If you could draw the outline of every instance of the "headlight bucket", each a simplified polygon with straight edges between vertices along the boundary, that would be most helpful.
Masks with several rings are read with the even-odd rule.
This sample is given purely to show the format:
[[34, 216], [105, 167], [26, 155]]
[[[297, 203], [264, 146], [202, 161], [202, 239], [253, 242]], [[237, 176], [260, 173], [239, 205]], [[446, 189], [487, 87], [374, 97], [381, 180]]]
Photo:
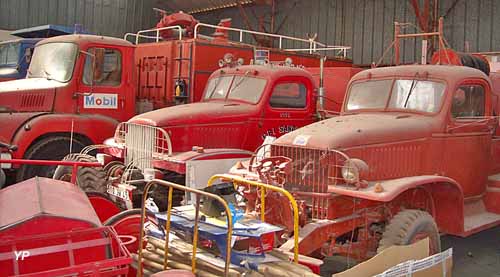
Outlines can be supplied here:
[[345, 161], [341, 171], [342, 176], [345, 182], [349, 184], [358, 184], [368, 172], [369, 168], [367, 164], [363, 161], [359, 159], [353, 159], [348, 159]]

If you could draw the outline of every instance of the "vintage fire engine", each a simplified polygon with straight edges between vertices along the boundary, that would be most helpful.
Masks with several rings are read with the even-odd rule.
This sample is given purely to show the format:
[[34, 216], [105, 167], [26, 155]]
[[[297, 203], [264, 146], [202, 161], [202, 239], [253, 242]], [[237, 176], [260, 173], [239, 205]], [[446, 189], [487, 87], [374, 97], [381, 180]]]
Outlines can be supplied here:
[[[301, 208], [300, 253], [307, 255], [340, 255], [362, 260], [392, 245], [405, 245], [426, 237], [430, 238], [430, 250], [433, 254], [440, 250], [440, 232], [464, 237], [500, 224], [500, 160], [499, 119], [500, 73], [491, 71], [486, 59], [480, 55], [459, 54], [446, 47], [442, 34], [443, 22], [441, 18], [438, 33], [400, 35], [397, 22], [395, 36], [395, 54], [399, 53], [399, 38], [438, 36], [439, 50], [433, 55], [431, 64], [396, 66], [371, 69], [359, 73], [350, 81], [340, 116], [312, 124], [282, 136], [270, 145], [262, 147], [250, 161], [234, 166], [230, 172], [235, 175], [283, 187], [294, 194]], [[266, 210], [275, 223], [290, 227], [292, 220], [289, 205], [284, 198], [268, 193]], [[254, 192], [249, 192], [255, 201], [249, 201], [251, 209], [260, 205]], [[287, 249], [292, 244], [288, 240], [281, 247]]]
[[[430, 237], [432, 253], [440, 250], [439, 232], [465, 237], [500, 223], [500, 181], [500, 144], [498, 126], [500, 73], [489, 73], [487, 65], [478, 56], [460, 55], [445, 49], [433, 59], [448, 57], [446, 63], [462, 64], [470, 60], [485, 72], [470, 67], [455, 65], [410, 65], [371, 69], [359, 73], [351, 80], [340, 116], [312, 124], [282, 136], [269, 146], [267, 155], [233, 167], [230, 173], [250, 179], [281, 186], [293, 193], [301, 206], [300, 254], [344, 255], [362, 260], [391, 245], [405, 245], [425, 237]], [[281, 225], [290, 226], [292, 221], [289, 205], [285, 199], [269, 193], [266, 197], [266, 213]], [[281, 247], [290, 247], [288, 242]]]
[[[218, 68], [218, 62], [227, 53], [248, 63], [252, 59], [266, 58], [283, 60], [289, 55], [298, 63], [308, 66], [319, 66], [319, 59], [315, 49], [329, 47], [310, 39], [301, 39], [278, 35], [260, 34], [274, 38], [277, 48], [264, 48], [244, 43], [243, 39], [249, 31], [227, 27], [199, 23], [192, 16], [182, 13], [164, 16], [156, 29], [141, 31], [132, 36], [138, 44], [134, 45], [126, 40], [107, 37], [84, 35], [70, 35], [46, 39], [38, 43], [35, 49], [27, 78], [0, 84], [0, 119], [3, 123], [0, 133], [0, 140], [19, 147], [12, 154], [13, 158], [61, 160], [69, 152], [79, 152], [84, 146], [99, 143], [112, 136], [119, 122], [125, 121], [137, 114], [172, 105], [199, 101], [209, 75]], [[16, 174], [19, 180], [35, 176], [52, 176], [53, 168], [24, 165], [7, 173]], [[333, 48], [342, 51], [339, 58], [332, 58], [325, 61], [328, 66], [350, 66], [351, 62], [344, 56], [346, 48]], [[284, 46], [287, 41], [292, 41], [298, 45], [308, 44], [308, 53], [285, 51]], [[230, 41], [228, 32], [240, 33], [240, 40]], [[216, 31], [213, 36], [202, 35], [201, 31]], [[265, 52], [269, 55], [256, 55]]]

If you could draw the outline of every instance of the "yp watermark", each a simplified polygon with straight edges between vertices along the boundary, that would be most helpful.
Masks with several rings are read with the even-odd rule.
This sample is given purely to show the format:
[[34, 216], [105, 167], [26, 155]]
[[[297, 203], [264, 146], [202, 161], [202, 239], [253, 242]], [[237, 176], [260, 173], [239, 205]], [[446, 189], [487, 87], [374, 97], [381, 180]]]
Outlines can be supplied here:
[[30, 256], [30, 252], [28, 251], [14, 251], [14, 253], [17, 261], [18, 260], [23, 260], [28, 257]]

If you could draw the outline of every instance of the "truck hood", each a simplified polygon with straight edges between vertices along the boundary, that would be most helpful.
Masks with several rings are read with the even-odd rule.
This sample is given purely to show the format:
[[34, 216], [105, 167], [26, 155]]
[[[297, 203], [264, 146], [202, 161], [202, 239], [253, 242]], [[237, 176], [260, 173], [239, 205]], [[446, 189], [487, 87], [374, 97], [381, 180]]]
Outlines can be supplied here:
[[341, 116], [332, 118], [309, 125], [287, 134], [277, 139], [274, 144], [281, 145], [291, 145], [302, 146], [321, 149], [344, 149], [357, 146], [401, 141], [421, 138], [430, 136], [433, 129], [432, 124], [435, 120], [431, 117], [420, 115], [409, 114], [379, 113], [377, 114], [360, 114]]
[[247, 120], [250, 115], [254, 114], [257, 110], [257, 106], [253, 105], [236, 102], [214, 102], [203, 102], [174, 106], [149, 112], [136, 116], [129, 120], [130, 123], [135, 123], [148, 125], [152, 126], [163, 127], [175, 126], [191, 124], [208, 124], [215, 123], [234, 122]]
[[0, 113], [31, 112], [48, 112], [52, 110], [55, 94], [57, 88], [67, 85], [53, 80], [48, 80], [44, 78], [30, 78], [28, 79], [23, 79], [4, 82], [0, 83]]

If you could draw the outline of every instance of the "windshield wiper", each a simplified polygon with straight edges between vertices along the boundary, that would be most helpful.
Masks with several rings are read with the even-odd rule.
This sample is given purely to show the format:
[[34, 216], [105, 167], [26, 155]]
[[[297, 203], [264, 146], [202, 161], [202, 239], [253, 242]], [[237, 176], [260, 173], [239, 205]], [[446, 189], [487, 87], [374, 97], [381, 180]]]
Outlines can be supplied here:
[[410, 97], [417, 84], [419, 80], [417, 79], [418, 77], [418, 73], [417, 73], [412, 81], [407, 97], [406, 96], [405, 102], [403, 107], [406, 108], [407, 108], [407, 105]]
[[44, 69], [43, 70], [44, 74], [46, 79], [48, 80], [52, 80], [51, 74], [49, 73]]
[[217, 78], [217, 79], [213, 89], [212, 90], [209, 94], [210, 95], [206, 95], [209, 96], [205, 99], [211, 99], [216, 89], [221, 81], [222, 77], [221, 77]]

